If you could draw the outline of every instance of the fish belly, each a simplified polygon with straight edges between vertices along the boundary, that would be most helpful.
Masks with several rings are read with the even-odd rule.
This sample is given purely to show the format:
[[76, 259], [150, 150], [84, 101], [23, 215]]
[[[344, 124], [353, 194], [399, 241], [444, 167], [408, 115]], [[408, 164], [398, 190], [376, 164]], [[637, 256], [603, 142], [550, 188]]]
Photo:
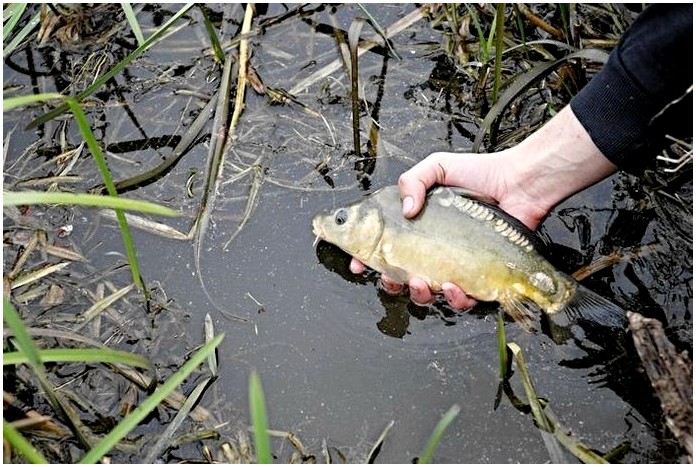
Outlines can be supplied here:
[[419, 277], [425, 280], [433, 291], [439, 291], [443, 282], [453, 282], [474, 298], [485, 301], [497, 301], [502, 290], [511, 285], [513, 273], [499, 257], [492, 252], [478, 247], [472, 242], [459, 242], [443, 241], [439, 236], [422, 232], [407, 232], [386, 228], [380, 246], [382, 265], [378, 269], [395, 279], [404, 283], [413, 277]]

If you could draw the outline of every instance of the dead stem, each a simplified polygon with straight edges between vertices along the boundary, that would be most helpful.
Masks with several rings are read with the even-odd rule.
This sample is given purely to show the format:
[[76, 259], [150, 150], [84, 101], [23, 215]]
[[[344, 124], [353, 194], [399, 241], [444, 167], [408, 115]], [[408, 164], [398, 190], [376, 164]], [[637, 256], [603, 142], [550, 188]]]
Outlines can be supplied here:
[[244, 106], [244, 100], [247, 78], [248, 50], [248, 39], [245, 35], [250, 31], [254, 10], [253, 4], [247, 2], [241, 33], [243, 37], [240, 41], [239, 50], [239, 65], [237, 87], [237, 91], [234, 109], [228, 132], [228, 141], [233, 142], [236, 138], [235, 132], [237, 124]]
[[264, 178], [264, 169], [260, 164], [256, 163], [252, 166], [253, 170], [254, 176], [244, 212], [243, 217], [241, 221], [229, 239], [224, 245], [223, 250], [228, 251], [229, 246], [244, 227], [250, 218], [258, 202], [259, 195]]
[[[181, 140], [173, 150], [171, 155], [161, 163], [152, 169], [132, 177], [114, 183], [117, 191], [121, 192], [140, 185], [152, 180], [156, 180], [163, 174], [173, 167], [186, 152], [196, 139], [209, 119], [211, 115], [217, 100], [213, 97], [206, 105], [183, 136]], [[105, 188], [103, 184], [98, 184], [89, 191], [104, 192]]]

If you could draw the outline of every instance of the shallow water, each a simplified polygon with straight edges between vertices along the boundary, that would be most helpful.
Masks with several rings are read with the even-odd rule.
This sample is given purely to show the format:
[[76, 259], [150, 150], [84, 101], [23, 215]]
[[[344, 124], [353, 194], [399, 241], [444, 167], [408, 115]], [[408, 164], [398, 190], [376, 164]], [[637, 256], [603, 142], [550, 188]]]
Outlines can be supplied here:
[[[202, 341], [204, 314], [211, 313], [216, 331], [226, 333], [219, 350], [220, 376], [202, 403], [214, 408], [219, 419], [243, 427], [248, 419], [246, 391], [250, 369], [258, 371], [264, 384], [270, 428], [295, 432], [311, 452], [319, 454], [323, 440], [355, 462], [363, 462], [382, 430], [394, 421], [376, 462], [408, 462], [420, 455], [436, 423], [454, 403], [462, 408], [437, 448], [436, 462], [546, 463], [550, 457], [530, 415], [519, 412], [505, 398], [494, 411], [499, 374], [495, 314], [491, 307], [457, 315], [444, 307], [418, 308], [402, 297], [389, 297], [378, 290], [374, 276], [354, 277], [347, 273], [348, 257], [325, 243], [312, 248], [311, 218], [317, 212], [394, 182], [402, 171], [435, 150], [464, 151], [471, 147], [472, 116], [441, 88], [443, 70], [437, 46], [441, 35], [422, 21], [393, 39], [402, 61], [367, 53], [360, 60], [364, 91], [369, 102], [380, 101], [378, 157], [366, 178], [365, 164], [352, 154], [349, 85], [342, 69], [296, 96], [324, 117], [319, 119], [296, 106], [270, 106], [265, 98], [249, 91], [236, 140], [223, 170], [223, 181], [255, 162], [263, 166], [263, 181], [255, 210], [228, 250], [222, 248], [243, 217], [253, 175], [223, 184], [215, 198], [212, 219], [201, 252], [201, 272], [206, 291], [200, 285], [191, 242], [167, 239], [137, 230], [134, 235], [145, 279], [156, 283], [173, 305], [156, 315], [130, 314], [132, 330], [122, 331], [132, 337], [142, 325], [147, 336], [135, 344], [150, 351], [160, 369], [167, 368]], [[659, 245], [652, 254], [625, 257], [623, 261], [590, 277], [584, 284], [626, 308], [663, 319], [681, 346], [690, 348], [692, 297], [692, 243], [692, 214], [632, 176], [618, 174], [559, 205], [540, 230], [551, 243], [550, 259], [568, 273], [606, 253], [645, 244]], [[527, 334], [508, 322], [507, 337], [522, 347], [536, 388], [564, 426], [588, 446], [603, 453], [628, 442], [627, 462], [674, 460], [674, 444], [660, 426], [659, 407], [630, 347], [630, 339], [618, 338], [601, 346], [581, 338], [557, 344], [546, 333]], [[118, 80], [125, 105], [117, 103], [116, 91], [90, 115], [101, 124], [98, 134], [107, 143], [180, 133], [179, 119], [189, 124], [198, 101], [172, 92], [183, 87], [210, 94], [217, 87], [212, 61], [199, 53], [207, 46], [203, 28], [199, 24], [176, 32]], [[267, 86], [287, 89], [336, 58], [335, 41], [308, 20], [348, 27], [359, 8], [344, 6], [311, 13], [306, 21], [296, 17], [251, 38], [252, 64]], [[164, 221], [186, 233], [197, 208], [202, 179], [193, 184], [194, 198], [187, 197], [184, 187], [193, 167], [204, 172], [208, 142], [198, 143], [164, 179], [128, 194], [182, 209], [184, 218]], [[113, 252], [123, 250], [116, 225], [86, 209], [65, 216], [74, 226], [72, 238], [90, 257], [95, 270], [113, 264]], [[35, 133], [21, 131], [29, 116], [13, 113], [5, 116], [4, 129], [10, 148], [5, 165], [5, 186], [24, 177], [29, 164], [15, 163], [25, 146], [36, 141]], [[110, 155], [110, 168], [118, 178], [149, 168], [170, 152], [165, 148]], [[386, 26], [416, 8], [411, 5], [384, 5], [374, 14]], [[29, 77], [4, 63], [4, 83], [25, 86], [18, 94], [30, 92]], [[88, 173], [85, 188], [99, 182], [86, 153], [74, 170]], [[691, 178], [665, 188], [692, 203]], [[283, 461], [291, 450], [287, 443], [275, 442], [276, 454]], [[249, 324], [227, 319], [216, 308], [249, 319]], [[46, 68], [46, 54], [35, 54], [38, 68]], [[270, 5], [269, 17], [284, 11], [281, 5]], [[149, 25], [154, 13], [144, 10], [141, 21]], [[18, 53], [10, 59], [22, 65], [28, 56]], [[39, 85], [51, 88], [55, 82], [39, 76]], [[313, 169], [323, 161], [329, 169], [322, 175]], [[363, 131], [369, 119], [363, 114]]]

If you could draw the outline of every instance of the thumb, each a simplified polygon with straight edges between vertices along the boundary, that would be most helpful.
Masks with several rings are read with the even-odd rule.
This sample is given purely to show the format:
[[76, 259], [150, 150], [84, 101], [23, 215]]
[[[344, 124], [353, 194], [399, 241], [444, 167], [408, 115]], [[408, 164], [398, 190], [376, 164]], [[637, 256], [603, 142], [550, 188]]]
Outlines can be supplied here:
[[439, 153], [434, 153], [414, 166], [399, 177], [398, 183], [401, 195], [403, 213], [405, 217], [411, 218], [417, 215], [423, 207], [426, 191], [435, 184], [444, 184], [445, 173], [441, 164], [438, 160]]

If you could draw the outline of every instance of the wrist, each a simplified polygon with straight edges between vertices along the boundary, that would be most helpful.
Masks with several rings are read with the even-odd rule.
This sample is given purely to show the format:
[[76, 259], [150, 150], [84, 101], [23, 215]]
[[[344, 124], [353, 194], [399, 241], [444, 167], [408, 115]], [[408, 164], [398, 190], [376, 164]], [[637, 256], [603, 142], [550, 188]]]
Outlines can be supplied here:
[[541, 209], [547, 212], [562, 201], [612, 174], [618, 169], [603, 155], [572, 111], [569, 105], [567, 106], [541, 128], [517, 146], [508, 150], [511, 161], [506, 166], [516, 189], [522, 191]]

